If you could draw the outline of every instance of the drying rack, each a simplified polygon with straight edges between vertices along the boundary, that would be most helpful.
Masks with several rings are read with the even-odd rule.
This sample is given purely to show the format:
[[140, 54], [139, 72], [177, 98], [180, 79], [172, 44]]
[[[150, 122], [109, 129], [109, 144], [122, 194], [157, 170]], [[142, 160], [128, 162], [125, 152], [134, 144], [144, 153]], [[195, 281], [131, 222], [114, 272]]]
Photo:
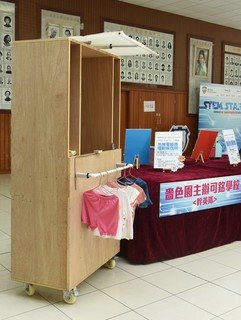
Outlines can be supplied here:
[[128, 169], [133, 168], [133, 164], [119, 163], [115, 165], [117, 166], [117, 168], [100, 172], [96, 173], [76, 172], [75, 176], [77, 177], [75, 178], [93, 178], [102, 177], [102, 176], [110, 174], [115, 173]]

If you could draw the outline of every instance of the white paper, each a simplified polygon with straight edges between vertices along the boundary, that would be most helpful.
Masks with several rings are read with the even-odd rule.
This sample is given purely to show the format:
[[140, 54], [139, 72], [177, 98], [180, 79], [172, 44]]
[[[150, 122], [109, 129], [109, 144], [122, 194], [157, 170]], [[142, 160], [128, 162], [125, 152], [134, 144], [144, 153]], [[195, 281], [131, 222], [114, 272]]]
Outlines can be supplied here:
[[144, 112], [155, 112], [155, 101], [144, 101]]
[[229, 159], [230, 164], [237, 164], [240, 162], [241, 162], [238, 148], [235, 136], [233, 129], [225, 129], [227, 130], [222, 130], [224, 141], [226, 146], [227, 152]]
[[183, 155], [182, 154], [182, 132], [180, 131], [176, 131], [172, 132], [156, 132], [155, 135], [155, 140], [154, 163], [154, 168], [160, 168], [164, 170], [166, 169], [169, 170], [175, 171], [180, 168], [181, 168], [185, 165], [179, 161], [179, 156]]

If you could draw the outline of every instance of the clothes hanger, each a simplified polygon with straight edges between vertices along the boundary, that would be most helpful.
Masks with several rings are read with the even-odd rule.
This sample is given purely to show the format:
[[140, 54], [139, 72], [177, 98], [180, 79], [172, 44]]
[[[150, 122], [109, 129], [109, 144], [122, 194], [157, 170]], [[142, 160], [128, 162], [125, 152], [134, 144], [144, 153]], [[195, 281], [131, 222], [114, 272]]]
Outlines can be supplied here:
[[127, 174], [128, 178], [129, 176], [135, 179], [136, 179], [138, 178], [131, 173], [132, 172], [132, 168], [129, 168], [128, 172], [128, 176]]

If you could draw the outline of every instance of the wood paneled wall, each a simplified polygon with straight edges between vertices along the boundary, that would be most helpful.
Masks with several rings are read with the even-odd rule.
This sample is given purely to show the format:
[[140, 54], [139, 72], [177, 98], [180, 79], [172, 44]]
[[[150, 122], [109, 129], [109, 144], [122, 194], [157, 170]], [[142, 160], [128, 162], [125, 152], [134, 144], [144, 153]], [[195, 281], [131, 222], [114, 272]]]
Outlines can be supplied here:
[[[103, 32], [103, 20], [110, 21], [133, 26], [160, 31], [174, 32], [175, 38], [174, 81], [174, 86], [170, 88], [150, 86], [130, 85], [123, 87], [122, 92], [123, 105], [122, 116], [124, 116], [122, 123], [128, 123], [129, 119], [133, 117], [129, 112], [136, 98], [137, 92], [135, 91], [142, 90], [152, 92], [155, 97], [159, 99], [158, 93], [163, 92], [168, 92], [163, 97], [162, 102], [170, 105], [175, 102], [175, 106], [171, 107], [168, 111], [167, 117], [162, 116], [161, 122], [163, 128], [167, 128], [172, 120], [187, 125], [191, 131], [192, 135], [191, 139], [195, 142], [197, 127], [197, 116], [187, 115], [187, 100], [182, 98], [182, 93], [187, 95], [188, 89], [187, 80], [188, 66], [188, 38], [191, 34], [197, 37], [207, 37], [212, 38], [214, 42], [213, 57], [213, 71], [212, 82], [217, 83], [221, 83], [222, 77], [222, 46], [223, 42], [241, 43], [241, 31], [197, 20], [133, 5], [115, 0], [46, 0], [8, 0], [16, 4], [16, 39], [19, 40], [40, 38], [41, 28], [41, 9], [46, 9], [64, 13], [72, 14], [81, 16], [84, 27], [82, 34], [87, 34]], [[4, 154], [9, 151], [9, 147], [0, 152], [6, 166], [0, 171], [5, 172], [10, 169], [9, 158], [10, 154]], [[10, 117], [2, 114], [0, 109], [1, 119], [0, 130], [4, 127], [11, 126], [4, 121], [10, 121]], [[1, 131], [0, 132], [1, 142], [4, 136], [4, 145], [7, 145], [10, 138]], [[136, 116], [133, 121], [137, 121]]]
[[10, 113], [0, 113], [0, 173], [6, 173], [10, 171], [10, 133], [11, 135], [10, 128], [10, 120], [11, 116]]
[[[128, 88], [123, 88], [122, 95], [122, 116], [121, 127], [122, 137], [121, 141], [123, 146], [125, 128], [152, 128], [152, 137], [151, 142], [154, 146], [154, 137], [156, 131], [169, 131], [172, 125], [187, 125], [190, 131], [193, 133], [190, 137], [189, 145], [186, 151], [186, 154], [191, 154], [196, 139], [197, 129], [197, 118], [188, 116], [187, 114], [182, 112], [187, 103], [187, 93], [183, 92], [165, 91], [161, 92], [142, 89], [129, 90]], [[144, 112], [144, 101], [155, 101], [155, 112]]]

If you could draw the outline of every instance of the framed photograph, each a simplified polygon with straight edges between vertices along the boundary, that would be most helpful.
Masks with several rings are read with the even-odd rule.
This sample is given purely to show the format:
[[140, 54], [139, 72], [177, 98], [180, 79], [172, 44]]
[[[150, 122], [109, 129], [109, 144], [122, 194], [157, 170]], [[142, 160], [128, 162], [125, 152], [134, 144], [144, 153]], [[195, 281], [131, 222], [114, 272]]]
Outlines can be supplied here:
[[47, 31], [47, 37], [50, 38], [56, 38], [60, 36], [60, 26], [56, 24], [48, 24], [46, 31]]
[[6, 63], [10, 63], [12, 60], [12, 52], [9, 50], [4, 50], [4, 60]]
[[1, 43], [2, 42], [1, 46], [4, 48], [11, 48], [12, 46], [12, 35], [9, 33], [3, 33], [2, 35], [2, 39]]
[[241, 43], [240, 45], [236, 44], [235, 45], [231, 44], [223, 44], [223, 82], [224, 84], [233, 85], [240, 85], [241, 83]]
[[200, 83], [205, 81], [206, 82], [212, 82], [212, 68], [213, 46], [213, 41], [204, 39], [199, 39], [193, 36], [189, 36], [189, 54], [188, 58], [189, 66], [188, 64], [189, 69], [188, 76], [188, 114], [194, 114], [194, 115], [198, 113], [199, 105], [199, 91]]
[[12, 93], [12, 44], [15, 39], [15, 4], [10, 2], [4, 1], [0, 1], [0, 36], [1, 34], [0, 41], [0, 88], [0, 109], [11, 109]]
[[74, 31], [73, 27], [65, 26], [63, 26], [62, 31], [62, 36], [65, 37], [69, 37], [74, 35]]
[[41, 38], [51, 38], [64, 37], [75, 36], [80, 35], [81, 24], [81, 20], [79, 16], [51, 11], [42, 9], [41, 12]]
[[5, 89], [2, 89], [2, 102], [5, 104], [10, 104], [12, 99], [12, 96], [11, 89], [7, 88], [3, 88]]
[[158, 56], [146, 55], [138, 56], [134, 58], [127, 57], [121, 59], [121, 70], [126, 73], [126, 77], [121, 76], [121, 81], [124, 82], [143, 83], [166, 86], [173, 86], [174, 62], [174, 34], [172, 33], [161, 32], [134, 27], [119, 24], [105, 21], [104, 24], [104, 31], [117, 31], [122, 30], [125, 34], [148, 47], [158, 53]]
[[13, 26], [13, 19], [12, 14], [8, 13], [7, 13], [3, 15], [2, 22], [2, 29], [11, 30]]
[[197, 46], [196, 46], [195, 50], [194, 65], [194, 69], [193, 67], [194, 72], [194, 76], [199, 77], [207, 78], [208, 74], [208, 70], [209, 54], [209, 48], [204, 48]]

